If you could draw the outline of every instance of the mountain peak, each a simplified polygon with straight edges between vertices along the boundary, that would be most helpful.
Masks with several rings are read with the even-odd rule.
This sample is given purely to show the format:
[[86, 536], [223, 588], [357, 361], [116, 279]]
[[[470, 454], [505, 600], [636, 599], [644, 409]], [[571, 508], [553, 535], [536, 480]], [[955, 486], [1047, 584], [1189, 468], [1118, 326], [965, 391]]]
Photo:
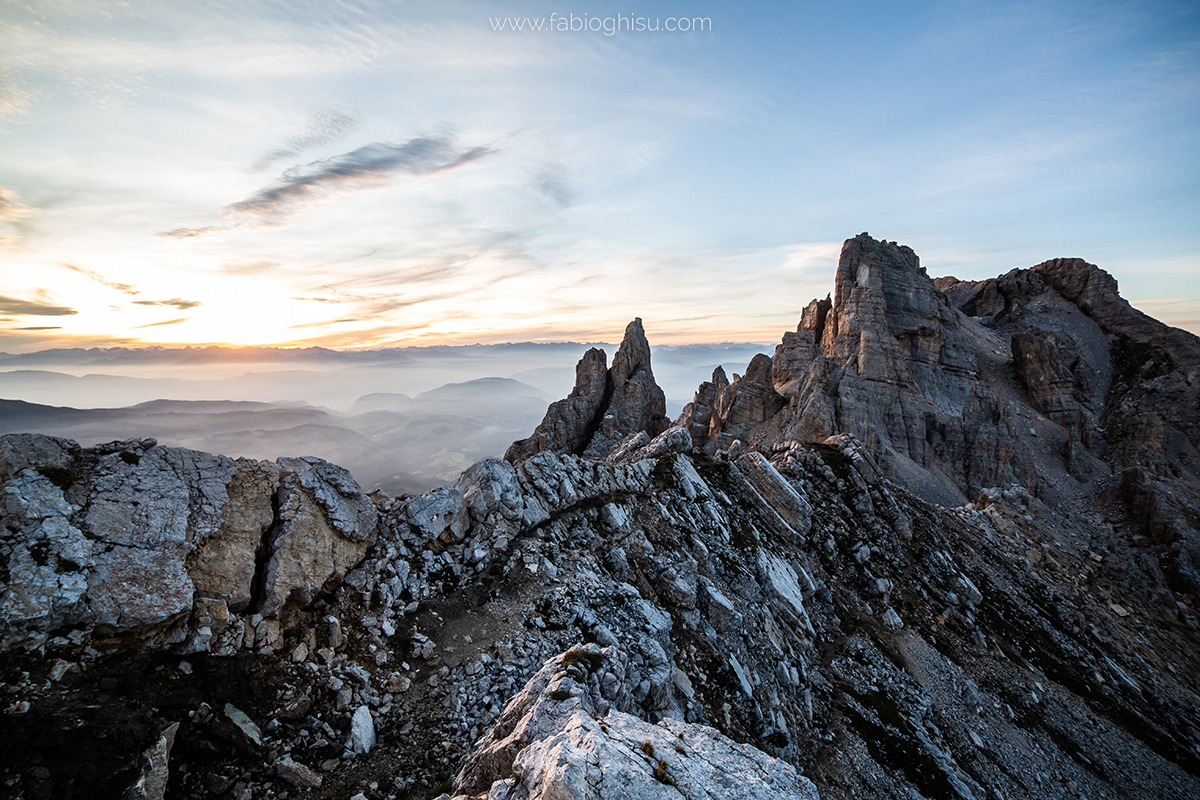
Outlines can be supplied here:
[[505, 453], [505, 459], [514, 465], [542, 451], [579, 454], [601, 461], [627, 437], [642, 432], [652, 438], [666, 430], [665, 395], [653, 378], [650, 349], [640, 318], [635, 318], [627, 327], [611, 367], [606, 369], [606, 353], [598, 348], [589, 349], [577, 364], [575, 386], [567, 397], [550, 405], [544, 418], [530, 437], [514, 442]]

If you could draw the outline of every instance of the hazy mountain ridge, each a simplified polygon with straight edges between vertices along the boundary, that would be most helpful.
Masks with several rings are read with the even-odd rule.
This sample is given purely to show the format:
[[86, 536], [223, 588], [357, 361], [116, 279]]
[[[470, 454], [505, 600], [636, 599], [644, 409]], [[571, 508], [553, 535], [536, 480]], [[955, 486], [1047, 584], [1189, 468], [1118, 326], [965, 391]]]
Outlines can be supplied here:
[[296, 402], [285, 405], [245, 401], [190, 401], [154, 400], [124, 408], [92, 409], [46, 406], [0, 399], [0, 433], [22, 432], [41, 433], [74, 439], [88, 446], [118, 439], [153, 438], [161, 443], [233, 456], [266, 459], [299, 454], [316, 455], [346, 467], [365, 489], [381, 489], [390, 494], [419, 493], [454, 478], [464, 467], [479, 459], [498, 455], [539, 418], [547, 399], [538, 389], [506, 378], [484, 378], [437, 388], [406, 399], [377, 406], [381, 395], [364, 395], [345, 414]]
[[[362, 395], [399, 392], [412, 396], [448, 384], [495, 376], [517, 379], [554, 398], [570, 389], [574, 364], [589, 344], [519, 344], [421, 347], [398, 350], [344, 351], [318, 350], [314, 352], [252, 347], [249, 354], [238, 348], [59, 350], [14, 355], [0, 354], [0, 397], [43, 404], [97, 407], [123, 407], [158, 399], [255, 401], [273, 403], [304, 401], [333, 409], [347, 409]], [[652, 348], [661, 360], [660, 377], [676, 412], [690, 398], [699, 377], [721, 362], [732, 367], [765, 348], [754, 344], [669, 346]], [[614, 352], [614, 345], [595, 345]]]

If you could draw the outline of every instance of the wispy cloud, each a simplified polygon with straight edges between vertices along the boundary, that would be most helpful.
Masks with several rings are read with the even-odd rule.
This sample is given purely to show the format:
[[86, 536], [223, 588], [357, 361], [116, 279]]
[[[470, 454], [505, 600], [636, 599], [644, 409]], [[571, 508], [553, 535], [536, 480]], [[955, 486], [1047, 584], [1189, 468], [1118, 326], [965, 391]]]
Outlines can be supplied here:
[[140, 292], [131, 285], [109, 280], [96, 271], [66, 262], [59, 262], [61, 267], [85, 276], [100, 284], [125, 293], [131, 295], [135, 295]]
[[178, 324], [190, 320], [190, 318], [184, 317], [186, 318], [180, 318], [146, 324], [134, 327], [138, 329]]
[[[22, 221], [33, 214], [35, 209], [15, 201], [13, 192], [0, 185], [0, 246], [5, 247], [16, 245], [25, 231], [27, 225]], [[3, 118], [3, 87], [0, 85], [0, 122]], [[5, 233], [4, 228], [15, 231], [16, 235]], [[4, 76], [0, 72], [0, 84]]]
[[173, 298], [166, 300], [151, 300], [133, 301], [133, 304], [149, 306], [170, 306], [180, 310], [185, 310], [197, 307], [203, 305], [200, 301], [187, 300], [180, 298]]
[[18, 202], [13, 198], [13, 192], [0, 185], [0, 222], [11, 222], [26, 218], [35, 210]]
[[155, 235], [162, 238], [185, 239], [197, 238], [206, 234], [228, 229], [223, 226], [207, 226], [196, 228], [180, 228], [161, 232]]
[[0, 296], [0, 313], [22, 316], [63, 316], [74, 315], [79, 313], [74, 309], [45, 302], [32, 301], [15, 298]]
[[547, 167], [539, 172], [534, 179], [534, 185], [540, 193], [547, 197], [560, 209], [570, 206], [574, 201], [576, 193], [564, 170], [559, 167]]
[[305, 150], [331, 143], [340, 139], [357, 127], [359, 120], [345, 113], [332, 109], [317, 111], [310, 115], [302, 133], [291, 137], [282, 145], [263, 154], [252, 166], [252, 170], [262, 170], [275, 161], [292, 157]]
[[404, 143], [373, 143], [342, 155], [287, 170], [278, 184], [263, 189], [247, 199], [226, 207], [226, 213], [233, 216], [246, 216], [265, 221], [279, 218], [291, 213], [300, 205], [324, 194], [376, 186], [397, 174], [426, 175], [451, 171], [495, 152], [495, 148], [488, 146], [462, 148], [454, 138], [445, 136], [416, 137]]
[[282, 264], [277, 261], [233, 261], [222, 264], [220, 268], [221, 272], [241, 276], [256, 275], [272, 271], [278, 269]]

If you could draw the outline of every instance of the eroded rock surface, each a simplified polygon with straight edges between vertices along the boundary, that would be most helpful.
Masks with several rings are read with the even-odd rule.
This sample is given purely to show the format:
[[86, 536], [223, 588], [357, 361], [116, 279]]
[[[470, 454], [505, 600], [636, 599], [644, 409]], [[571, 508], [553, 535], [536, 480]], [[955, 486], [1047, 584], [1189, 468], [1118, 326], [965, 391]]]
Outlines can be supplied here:
[[0, 588], [0, 650], [41, 649], [57, 641], [101, 654], [131, 646], [233, 654], [248, 648], [269, 651], [276, 645], [280, 614], [307, 606], [319, 592], [336, 586], [366, 552], [374, 538], [378, 512], [345, 470], [317, 459], [283, 459], [274, 464], [157, 446], [153, 440], [131, 440], [84, 450], [72, 442], [27, 434], [0, 436], [8, 479], [4, 486], [4, 530], [0, 553], [7, 565]]
[[643, 432], [653, 439], [670, 425], [665, 415], [665, 395], [654, 379], [650, 361], [650, 350], [640, 318], [629, 323], [610, 369], [605, 370], [605, 352], [597, 349], [590, 349], [576, 366], [576, 384], [568, 397], [551, 405], [545, 417], [530, 438], [513, 443], [504, 456], [507, 461], [515, 464], [542, 451], [578, 454], [602, 460], [628, 436]]
[[455, 780], [459, 800], [475, 797], [491, 800], [612, 800], [629, 797], [669, 800], [756, 798], [776, 800], [817, 800], [816, 788], [790, 765], [748, 745], [735, 743], [711, 727], [669, 719], [653, 725], [621, 709], [632, 705], [624, 686], [629, 660], [617, 650], [591, 645], [572, 649], [550, 660], [508, 704], [493, 728], [479, 741]]

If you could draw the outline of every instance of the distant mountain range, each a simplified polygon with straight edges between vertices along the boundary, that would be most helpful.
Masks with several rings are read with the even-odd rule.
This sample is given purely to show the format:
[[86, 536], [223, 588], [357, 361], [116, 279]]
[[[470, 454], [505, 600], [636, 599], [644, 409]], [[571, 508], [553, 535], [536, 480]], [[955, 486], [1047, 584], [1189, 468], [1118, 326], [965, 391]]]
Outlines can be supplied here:
[[0, 433], [35, 432], [73, 439], [87, 445], [129, 438], [155, 438], [161, 443], [243, 457], [270, 459], [283, 455], [316, 455], [348, 468], [365, 489], [381, 489], [390, 494], [417, 493], [450, 480], [475, 460], [501, 454], [512, 440], [525, 433], [542, 418], [549, 397], [534, 387], [509, 379], [492, 377], [445, 385], [413, 397], [397, 393], [376, 393], [360, 397], [345, 414], [303, 403], [156, 400], [118, 408], [80, 408], [44, 405], [17, 400], [0, 400]]
[[[616, 345], [566, 342], [422, 347], [349, 351], [265, 348], [183, 347], [59, 349], [17, 354], [0, 353], [0, 397], [47, 405], [86, 408], [121, 408], [159, 399], [203, 401], [256, 401], [279, 405], [300, 401], [316, 406], [348, 410], [362, 395], [403, 393], [413, 397], [450, 383], [461, 383], [492, 376], [516, 379], [552, 397], [562, 396], [573, 385], [575, 364], [585, 350], [596, 345], [613, 354]], [[770, 346], [751, 343], [654, 347], [657, 372], [672, 411], [676, 414], [719, 363], [738, 370], [757, 352], [770, 352]]]

